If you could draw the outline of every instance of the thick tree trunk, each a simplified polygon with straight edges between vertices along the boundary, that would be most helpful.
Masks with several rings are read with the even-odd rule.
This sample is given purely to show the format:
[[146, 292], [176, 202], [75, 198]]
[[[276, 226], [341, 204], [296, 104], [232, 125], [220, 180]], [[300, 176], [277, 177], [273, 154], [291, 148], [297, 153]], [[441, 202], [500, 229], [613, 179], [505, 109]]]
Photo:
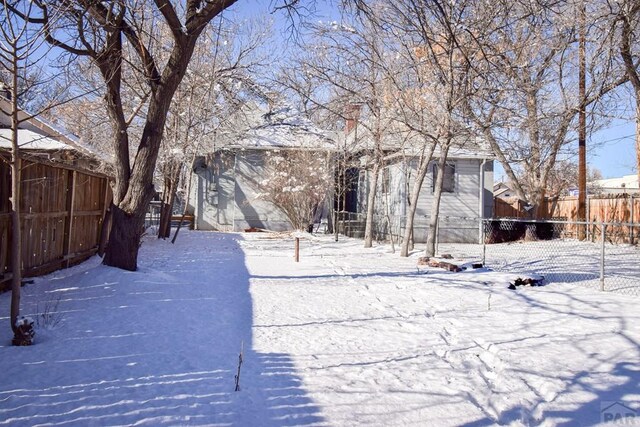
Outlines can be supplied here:
[[448, 155], [449, 144], [445, 144], [441, 149], [440, 157], [438, 163], [438, 170], [434, 190], [433, 200], [431, 208], [425, 254], [428, 258], [434, 256], [436, 252], [436, 240], [438, 229], [439, 213], [444, 177], [446, 163]]
[[380, 168], [379, 162], [377, 160], [373, 168], [372, 175], [371, 184], [368, 190], [367, 201], [367, 211], [365, 228], [364, 245], [365, 248], [371, 248], [373, 240], [373, 221], [378, 179]]
[[100, 257], [104, 257], [108, 243], [108, 233], [111, 222], [111, 207], [108, 207], [105, 212], [105, 213], [101, 227], [100, 238], [98, 249], [98, 254]]
[[[533, 197], [533, 204], [527, 212], [526, 219], [533, 220], [544, 217], [542, 210], [544, 205], [544, 202], [546, 195], [544, 188], [538, 188]], [[538, 241], [537, 230], [537, 225], [535, 222], [526, 223], [525, 233], [524, 237], [525, 241]]]
[[[103, 264], [132, 271], [136, 271], [138, 249], [144, 222], [144, 216], [155, 192], [153, 181], [153, 176], [170, 102], [179, 81], [177, 77], [181, 72], [173, 70], [174, 75], [173, 79], [154, 94], [151, 98], [146, 122], [127, 184], [126, 193], [122, 199], [114, 204], [112, 218], [112, 226], [106, 255]], [[116, 179], [116, 187], [120, 188], [125, 177], [118, 175]], [[188, 57], [182, 59], [188, 62]], [[126, 175], [124, 169], [121, 174]], [[126, 253], [127, 259], [122, 255]], [[114, 201], [117, 200], [114, 194]], [[186, 63], [182, 66], [186, 68]]]
[[421, 163], [418, 170], [412, 190], [410, 201], [409, 209], [405, 226], [403, 239], [400, 254], [403, 257], [407, 257], [412, 246], [413, 229], [418, 200], [420, 195], [420, 192], [424, 182], [432, 156], [434, 148], [434, 144], [433, 143], [429, 149], [429, 153], [421, 159]]
[[104, 259], [104, 264], [120, 268], [131, 271], [136, 271], [137, 267], [137, 257], [144, 225], [144, 213], [132, 215], [126, 212], [117, 206], [111, 205], [112, 226], [109, 241], [108, 249]]
[[165, 179], [165, 194], [163, 196], [163, 204], [161, 212], [160, 223], [158, 234], [158, 238], [162, 238], [165, 239], [170, 237], [171, 225], [171, 221], [174, 203], [175, 203], [176, 190], [178, 186], [179, 174], [172, 174], [172, 176]]

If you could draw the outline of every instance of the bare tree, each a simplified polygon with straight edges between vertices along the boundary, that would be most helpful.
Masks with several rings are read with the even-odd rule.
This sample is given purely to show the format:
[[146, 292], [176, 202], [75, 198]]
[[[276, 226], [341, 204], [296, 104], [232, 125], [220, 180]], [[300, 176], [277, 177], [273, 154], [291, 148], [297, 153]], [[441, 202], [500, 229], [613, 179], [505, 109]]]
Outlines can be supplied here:
[[[335, 180], [333, 195], [333, 212], [329, 219], [329, 225], [333, 232], [335, 241], [339, 240], [340, 223], [347, 219], [341, 213], [352, 207], [353, 199], [347, 200], [347, 197], [357, 191], [359, 176], [358, 170], [360, 163], [358, 156], [358, 137], [356, 124], [360, 119], [362, 104], [353, 101], [352, 97], [335, 91], [330, 81], [326, 79], [324, 75], [314, 72], [314, 66], [309, 66], [309, 57], [305, 55], [292, 55], [288, 62], [284, 64], [275, 82], [282, 91], [296, 106], [320, 128], [335, 134], [334, 140], [335, 146], [333, 151]], [[300, 50], [305, 51], [306, 47]]]
[[[30, 20], [43, 25], [48, 42], [74, 55], [88, 57], [99, 70], [106, 86], [105, 97], [108, 113], [114, 132], [113, 146], [115, 153], [115, 183], [113, 189], [112, 224], [108, 247], [104, 260], [105, 264], [129, 270], [136, 270], [138, 252], [146, 209], [154, 193], [153, 175], [164, 131], [167, 115], [173, 96], [184, 76], [200, 36], [212, 19], [234, 4], [236, 0], [218, 0], [205, 2], [194, 0], [178, 3], [162, 0], [157, 0], [153, 3], [122, 0], [107, 3], [80, 0], [63, 2], [43, 1], [36, 3], [42, 8], [43, 18]], [[128, 69], [146, 84], [148, 92], [146, 112], [138, 145], [131, 162], [129, 143], [129, 123], [123, 105], [123, 70]], [[159, 42], [154, 31], [156, 22], [163, 22], [171, 31], [171, 38], [161, 42], [170, 44], [170, 54], [164, 63], [154, 52], [153, 45]], [[66, 20], [56, 26], [49, 20], [53, 13], [61, 13]]]
[[22, 271], [21, 181], [23, 155], [19, 146], [18, 133], [21, 122], [34, 118], [36, 114], [20, 113], [19, 102], [42, 83], [37, 75], [39, 64], [44, 56], [41, 46], [44, 41], [41, 32], [32, 28], [21, 17], [34, 17], [36, 11], [33, 3], [3, 0], [0, 4], [0, 66], [8, 81], [3, 83], [3, 91], [0, 95], [8, 98], [10, 110], [4, 112], [10, 116], [10, 129], [11, 157], [10, 161], [11, 181], [11, 267], [12, 271], [11, 290], [10, 324], [14, 334], [13, 345], [30, 345], [33, 335], [29, 325], [18, 325], [20, 310]]
[[332, 175], [329, 166], [330, 154], [326, 152], [295, 150], [266, 151], [265, 168], [265, 173], [260, 184], [260, 198], [272, 203], [284, 212], [294, 229], [307, 231], [309, 227], [314, 221], [314, 217], [325, 201], [332, 182]]
[[[316, 24], [311, 27], [313, 39], [304, 45], [304, 53], [298, 61], [299, 71], [304, 78], [316, 80], [317, 85], [313, 94], [305, 94], [305, 100], [323, 108], [330, 109], [333, 114], [345, 120], [350, 120], [351, 107], [357, 105], [358, 110], [357, 119], [352, 121], [356, 124], [345, 143], [352, 154], [360, 153], [365, 161], [365, 166], [370, 172], [367, 193], [364, 247], [371, 247], [373, 240], [373, 220], [376, 202], [376, 190], [379, 184], [379, 175], [384, 166], [384, 157], [390, 151], [397, 149], [392, 136], [394, 132], [393, 120], [384, 104], [384, 98], [389, 92], [388, 66], [384, 65], [390, 60], [386, 54], [379, 30], [368, 22], [346, 14], [341, 23], [333, 22]], [[325, 98], [330, 93], [330, 102]]]
[[393, 78], [401, 94], [397, 99], [397, 119], [414, 134], [418, 136], [414, 149], [418, 154], [418, 166], [411, 197], [401, 256], [407, 256], [418, 197], [435, 148], [438, 152], [437, 170], [428, 228], [426, 256], [434, 256], [446, 164], [450, 147], [467, 145], [471, 135], [465, 115], [465, 106], [470, 95], [473, 70], [472, 59], [476, 57], [468, 32], [475, 2], [465, 1], [450, 3], [419, 0], [403, 0], [394, 3], [385, 9], [383, 16], [386, 26], [392, 29], [400, 51], [406, 62], [404, 79]]
[[519, 197], [529, 203], [532, 217], [544, 200], [552, 171], [563, 150], [575, 137], [576, 121], [579, 111], [602, 101], [606, 95], [624, 81], [613, 65], [611, 48], [598, 24], [598, 14], [592, 10], [586, 33], [588, 46], [586, 62], [587, 74], [591, 79], [586, 88], [584, 99], [578, 96], [578, 33], [580, 29], [578, 17], [580, 2], [568, 2], [549, 4], [536, 4], [509, 1], [496, 3], [496, 7], [485, 11], [485, 26], [490, 29], [491, 43], [482, 43], [482, 60], [478, 65], [483, 68], [483, 79], [476, 79], [475, 84], [479, 89], [470, 102], [469, 112], [479, 131], [488, 142]]
[[[234, 24], [221, 18], [218, 25], [208, 28], [195, 52], [184, 78], [176, 93], [168, 115], [167, 127], [159, 155], [159, 169], [163, 176], [163, 200], [158, 237], [167, 238], [170, 232], [170, 222], [174, 201], [182, 176], [187, 174], [195, 156], [206, 151], [213, 151], [216, 133], [222, 131], [226, 124], [226, 118], [233, 114], [251, 93], [255, 85], [255, 75], [260, 67], [266, 60], [256, 52], [265, 41], [263, 31], [265, 26], [263, 22], [259, 24], [262, 29], [258, 32], [251, 26]], [[187, 177], [183, 177], [182, 182], [189, 182]]]
[[635, 138], [636, 146], [636, 171], [640, 183], [640, 54], [637, 49], [638, 32], [640, 31], [640, 2], [631, 0], [626, 0], [621, 2], [615, 2], [613, 7], [618, 7], [618, 12], [616, 17], [620, 27], [619, 50], [624, 66], [626, 74], [633, 88], [635, 99], [636, 110], [635, 114], [636, 132]]

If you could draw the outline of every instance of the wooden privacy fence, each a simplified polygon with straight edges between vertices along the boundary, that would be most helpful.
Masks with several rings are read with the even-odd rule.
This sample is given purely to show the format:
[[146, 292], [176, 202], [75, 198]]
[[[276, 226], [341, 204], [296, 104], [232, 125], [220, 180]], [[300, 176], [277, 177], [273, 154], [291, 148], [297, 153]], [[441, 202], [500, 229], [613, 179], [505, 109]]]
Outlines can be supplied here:
[[[608, 233], [615, 234], [615, 240], [619, 242], [633, 243], [638, 241], [637, 225], [640, 224], [640, 194], [613, 194], [609, 195], [587, 196], [587, 221], [594, 224], [586, 231], [590, 234], [594, 234], [599, 223], [618, 223], [621, 225], [608, 227]], [[577, 214], [578, 208], [578, 198], [574, 196], [559, 198], [547, 199], [539, 209], [536, 219], [561, 219], [569, 221], [580, 221]], [[499, 218], [528, 218], [523, 202], [518, 200], [508, 201], [498, 198], [494, 198], [494, 217]], [[575, 235], [577, 226], [569, 225], [565, 231]]]
[[[81, 262], [97, 252], [100, 240], [103, 220], [107, 207], [111, 200], [111, 193], [107, 178], [88, 173], [47, 164], [23, 161], [21, 193], [22, 270], [25, 277], [43, 274]], [[7, 282], [11, 276], [11, 241], [12, 237], [9, 199], [11, 186], [10, 168], [8, 162], [0, 161], [0, 289], [7, 286]]]

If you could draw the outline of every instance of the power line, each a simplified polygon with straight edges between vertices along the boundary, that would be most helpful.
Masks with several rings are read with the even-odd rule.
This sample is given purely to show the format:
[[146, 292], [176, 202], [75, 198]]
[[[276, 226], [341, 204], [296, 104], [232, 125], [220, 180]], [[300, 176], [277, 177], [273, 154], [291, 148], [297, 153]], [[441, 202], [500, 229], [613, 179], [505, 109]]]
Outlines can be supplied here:
[[601, 141], [596, 141], [601, 144], [603, 143], [614, 142], [615, 142], [630, 138], [634, 137], [636, 135], [634, 134], [630, 134], [628, 135], [619, 137], [607, 140]]

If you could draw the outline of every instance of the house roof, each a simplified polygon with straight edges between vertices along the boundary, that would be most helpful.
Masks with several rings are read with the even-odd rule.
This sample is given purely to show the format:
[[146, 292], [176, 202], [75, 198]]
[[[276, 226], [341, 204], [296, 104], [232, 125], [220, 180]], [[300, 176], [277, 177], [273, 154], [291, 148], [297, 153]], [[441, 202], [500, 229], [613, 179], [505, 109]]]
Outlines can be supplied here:
[[[18, 129], [18, 147], [22, 150], [34, 151], [32, 150], [45, 151], [74, 150], [75, 148], [70, 145], [47, 136], [42, 135], [27, 129]], [[0, 149], [12, 149], [11, 138], [11, 129], [0, 129]]]
[[232, 130], [221, 135], [218, 148], [284, 149], [330, 150], [334, 150], [335, 146], [328, 133], [321, 130], [295, 108], [287, 105], [276, 108], [268, 109], [261, 107], [256, 104], [252, 104], [241, 110], [233, 121], [234, 125]]
[[495, 183], [493, 187], [493, 191], [494, 197], [498, 197], [502, 196], [506, 193], [514, 192], [510, 186], [503, 182], [497, 182], [499, 183]]
[[630, 189], [636, 189], [640, 188], [640, 184], [639, 179], [637, 174], [633, 175], [627, 175], [622, 177], [605, 179], [598, 180], [594, 181], [594, 184], [603, 189], [619, 189], [623, 188]]
[[[383, 151], [395, 153], [401, 156], [408, 156], [419, 153], [423, 145], [423, 138], [414, 132], [409, 131], [405, 129], [401, 129], [399, 124], [392, 120], [390, 120], [383, 133], [381, 143]], [[495, 156], [487, 143], [481, 138], [471, 135], [468, 138], [462, 137], [455, 138], [448, 153], [448, 158], [453, 159], [494, 159]], [[354, 150], [370, 150], [375, 148], [372, 139], [372, 133], [368, 126], [355, 126], [346, 136], [346, 144]], [[439, 146], [437, 146], [432, 157], [437, 158], [440, 154]]]
[[[61, 162], [70, 167], [94, 173], [104, 173], [108, 161], [103, 154], [81, 143], [75, 135], [59, 129], [40, 118], [19, 109], [18, 114], [19, 123], [18, 136], [18, 146], [24, 153], [33, 157], [52, 162]], [[0, 96], [0, 152], [9, 152], [11, 148], [11, 121], [10, 117], [11, 107], [10, 101]]]

